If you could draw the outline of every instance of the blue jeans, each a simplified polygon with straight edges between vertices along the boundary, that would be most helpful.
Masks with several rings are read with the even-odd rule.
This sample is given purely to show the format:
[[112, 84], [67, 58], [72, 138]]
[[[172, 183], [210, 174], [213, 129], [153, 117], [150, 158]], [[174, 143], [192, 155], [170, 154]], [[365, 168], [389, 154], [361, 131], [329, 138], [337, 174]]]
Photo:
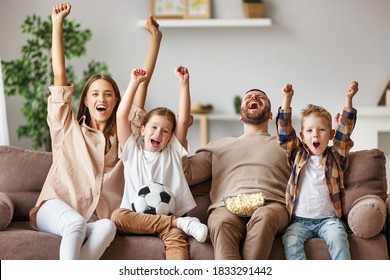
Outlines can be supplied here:
[[282, 237], [286, 258], [289, 260], [303, 260], [307, 258], [304, 249], [304, 245], [305, 241], [316, 237], [323, 238], [327, 244], [330, 255], [333, 260], [350, 260], [351, 258], [349, 248], [348, 236], [345, 228], [340, 219], [336, 218], [313, 219], [297, 217], [294, 217], [292, 222], [285, 231]]

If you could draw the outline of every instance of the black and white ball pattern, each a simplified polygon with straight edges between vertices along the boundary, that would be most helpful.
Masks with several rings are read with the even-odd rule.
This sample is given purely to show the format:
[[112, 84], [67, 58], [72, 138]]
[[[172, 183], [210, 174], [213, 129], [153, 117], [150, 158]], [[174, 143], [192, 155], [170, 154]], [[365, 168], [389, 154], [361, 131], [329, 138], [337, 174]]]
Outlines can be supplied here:
[[139, 190], [137, 196], [132, 204], [132, 210], [136, 212], [150, 214], [165, 215], [169, 215], [173, 214], [175, 207], [175, 199], [172, 193], [167, 187], [162, 184], [154, 182], [144, 186]]

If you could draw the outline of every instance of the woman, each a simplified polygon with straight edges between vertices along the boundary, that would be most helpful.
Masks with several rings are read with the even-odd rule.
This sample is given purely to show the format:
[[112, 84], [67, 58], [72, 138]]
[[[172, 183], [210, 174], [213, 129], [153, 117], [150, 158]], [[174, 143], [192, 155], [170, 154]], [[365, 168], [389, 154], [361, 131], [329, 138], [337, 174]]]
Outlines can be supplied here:
[[[118, 143], [116, 135], [116, 112], [121, 98], [118, 87], [113, 79], [108, 76], [100, 75], [95, 75], [86, 83], [81, 96], [79, 111], [76, 117], [71, 107], [71, 101], [74, 85], [68, 83], [66, 78], [64, 50], [63, 45], [63, 21], [70, 14], [71, 6], [68, 2], [54, 6], [52, 14], [52, 58], [54, 78], [54, 84], [49, 88], [51, 93], [48, 102], [48, 122], [52, 139], [53, 157], [53, 162], [36, 205], [30, 212], [30, 220], [33, 227], [41, 231], [52, 233], [62, 236], [60, 251], [60, 259], [99, 259], [115, 237], [116, 228], [113, 222], [109, 219], [112, 211], [119, 207], [123, 192], [123, 168], [118, 158]], [[162, 36], [157, 22], [150, 16], [147, 21], [146, 29], [152, 34], [152, 41], [144, 65], [148, 71], [153, 72]], [[135, 103], [139, 108], [133, 107], [131, 115], [132, 123], [136, 125], [140, 119], [139, 114], [144, 105], [147, 87], [151, 76], [140, 86]]]

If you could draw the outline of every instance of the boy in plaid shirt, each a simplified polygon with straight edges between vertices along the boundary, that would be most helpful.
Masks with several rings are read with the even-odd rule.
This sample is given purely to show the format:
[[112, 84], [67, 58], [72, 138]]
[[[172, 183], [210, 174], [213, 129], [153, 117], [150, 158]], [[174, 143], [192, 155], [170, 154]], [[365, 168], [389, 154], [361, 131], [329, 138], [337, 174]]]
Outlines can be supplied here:
[[[332, 119], [330, 113], [322, 107], [310, 104], [302, 112], [300, 140], [292, 126], [292, 114], [291, 103], [294, 92], [292, 85], [288, 84], [283, 88], [283, 103], [278, 112], [277, 121], [278, 138], [280, 145], [286, 152], [288, 164], [293, 168], [286, 190], [286, 204], [290, 217], [290, 224], [282, 236], [286, 259], [306, 259], [304, 248], [304, 242], [309, 239], [317, 237], [323, 238], [326, 242], [332, 259], [350, 259], [348, 237], [343, 221], [346, 217], [345, 200], [345, 192], [343, 182], [343, 174], [347, 165], [347, 154], [354, 144], [350, 137], [356, 122], [356, 109], [352, 107], [352, 99], [358, 90], [358, 83], [353, 81], [346, 93], [344, 109], [342, 115], [338, 114], [334, 119], [337, 124], [336, 131], [332, 128]], [[333, 139], [333, 146], [328, 146], [329, 141]]]

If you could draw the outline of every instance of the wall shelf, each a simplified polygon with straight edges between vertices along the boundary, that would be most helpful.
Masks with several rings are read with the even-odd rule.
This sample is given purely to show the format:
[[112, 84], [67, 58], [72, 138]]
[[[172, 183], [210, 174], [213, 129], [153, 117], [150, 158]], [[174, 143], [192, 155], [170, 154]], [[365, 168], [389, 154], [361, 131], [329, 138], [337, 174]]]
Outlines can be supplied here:
[[[258, 19], [157, 19], [158, 23], [159, 23], [161, 28], [196, 28], [225, 27], [269, 27], [272, 23], [271, 19], [267, 18], [260, 18]], [[137, 20], [137, 27], [144, 27], [146, 22], [145, 20]]]
[[209, 141], [209, 121], [234, 121], [238, 122], [239, 120], [239, 114], [235, 115], [233, 114], [229, 115], [221, 114], [215, 114], [209, 113], [211, 114], [194, 114], [194, 119], [195, 121], [199, 121], [199, 127], [200, 143], [202, 146], [207, 144]]

